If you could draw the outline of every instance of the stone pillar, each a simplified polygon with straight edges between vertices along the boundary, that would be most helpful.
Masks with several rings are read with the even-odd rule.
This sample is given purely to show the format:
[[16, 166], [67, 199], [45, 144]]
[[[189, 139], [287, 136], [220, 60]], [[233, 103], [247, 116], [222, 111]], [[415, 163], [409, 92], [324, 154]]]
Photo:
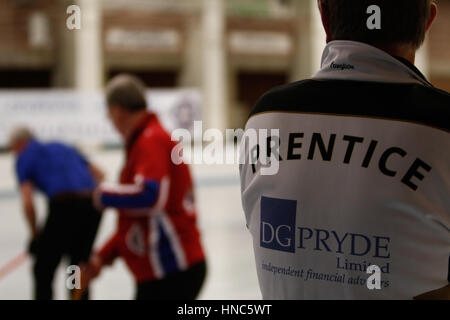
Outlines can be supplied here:
[[311, 4], [309, 0], [306, 1], [302, 0], [295, 0], [294, 4], [295, 8], [295, 13], [294, 52], [294, 56], [293, 67], [291, 75], [291, 81], [301, 80], [309, 77], [312, 73], [311, 58], [312, 60], [312, 45], [311, 22]]
[[205, 127], [210, 128], [225, 129], [227, 125], [227, 116], [228, 94], [226, 76], [226, 49], [224, 35], [225, 37], [225, 9], [223, 0], [203, 0], [203, 82], [203, 118], [205, 122]]
[[102, 28], [101, 13], [102, 8], [101, 1], [85, 0], [77, 0], [76, 4], [80, 6], [81, 10], [81, 30], [73, 30], [75, 34], [75, 88], [82, 90], [96, 90], [103, 87], [103, 59], [101, 29]]
[[179, 84], [183, 87], [198, 88], [202, 88], [202, 74], [203, 62], [201, 58], [202, 56], [202, 30], [201, 12], [194, 12], [196, 13], [191, 13], [188, 19], [186, 34], [186, 42], [183, 60], [183, 67], [180, 75]]
[[66, 26], [66, 18], [67, 20], [66, 10], [73, 2], [69, 0], [59, 0], [51, 10], [51, 14], [56, 18], [51, 21], [51, 26], [53, 30], [53, 34], [55, 35], [53, 44], [54, 48], [54, 60], [55, 62], [53, 76], [53, 86], [60, 88], [73, 88], [75, 85], [75, 30], [69, 30]]
[[312, 56], [311, 67], [313, 75], [319, 70], [321, 66], [321, 60], [324, 49], [326, 45], [326, 34], [322, 24], [320, 13], [317, 2], [317, 0], [309, 0], [311, 4], [310, 10], [311, 18], [312, 18], [311, 23], [312, 50]]
[[317, 3], [317, 0], [295, 0], [294, 4], [296, 13], [295, 16], [296, 21], [295, 22], [296, 28], [294, 44], [295, 44], [295, 54], [293, 71], [291, 75], [291, 80], [294, 81], [305, 79], [310, 77], [319, 70], [322, 53], [326, 43], [326, 35], [321, 23], [321, 19]]

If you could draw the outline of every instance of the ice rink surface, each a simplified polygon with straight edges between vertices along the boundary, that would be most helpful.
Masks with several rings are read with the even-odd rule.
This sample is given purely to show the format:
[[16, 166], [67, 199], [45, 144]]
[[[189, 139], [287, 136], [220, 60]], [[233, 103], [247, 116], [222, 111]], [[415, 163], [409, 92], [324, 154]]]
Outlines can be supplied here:
[[[207, 278], [199, 298], [204, 299], [260, 299], [261, 295], [258, 286], [251, 238], [246, 228], [240, 197], [238, 165], [191, 165], [196, 191], [196, 202], [203, 245], [207, 254], [208, 272]], [[14, 160], [10, 154], [0, 154], [0, 267], [25, 250], [28, 239], [28, 233], [18, 196], [14, 173]], [[134, 295], [134, 285], [132, 277], [123, 261], [119, 259], [111, 267], [105, 268], [99, 278], [92, 284], [91, 299], [132, 299]], [[29, 258], [26, 262], [0, 281], [0, 299], [32, 299], [31, 262]], [[122, 156], [120, 150], [106, 151], [87, 150], [85, 152], [91, 160], [106, 171], [108, 181], [116, 181], [122, 164]], [[97, 238], [95, 247], [99, 247], [114, 231], [116, 223], [116, 213], [109, 209], [104, 214]], [[65, 288], [65, 262], [62, 262], [56, 274], [54, 284], [55, 299], [65, 299], [67, 295]], [[45, 217], [46, 200], [39, 195], [35, 195], [38, 206], [38, 215], [41, 222]]]

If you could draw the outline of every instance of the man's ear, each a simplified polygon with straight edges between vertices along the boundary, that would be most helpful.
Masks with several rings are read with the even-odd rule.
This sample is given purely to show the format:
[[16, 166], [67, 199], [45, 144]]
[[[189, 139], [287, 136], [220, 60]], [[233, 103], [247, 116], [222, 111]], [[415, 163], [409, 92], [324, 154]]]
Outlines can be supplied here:
[[438, 10], [437, 7], [436, 3], [433, 0], [431, 3], [429, 16], [426, 28], [426, 32], [427, 31], [429, 30], [437, 15]]
[[332, 40], [331, 37], [329, 26], [329, 14], [328, 9], [323, 3], [321, 0], [318, 0], [318, 6], [320, 13], [323, 27], [326, 33], [326, 41], [327, 43], [331, 41]]

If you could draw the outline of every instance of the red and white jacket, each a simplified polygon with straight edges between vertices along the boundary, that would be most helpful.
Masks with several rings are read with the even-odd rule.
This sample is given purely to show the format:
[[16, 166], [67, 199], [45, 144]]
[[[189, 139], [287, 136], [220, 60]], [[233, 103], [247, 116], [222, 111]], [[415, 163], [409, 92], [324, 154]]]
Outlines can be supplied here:
[[111, 238], [98, 253], [104, 264], [110, 264], [118, 256], [122, 256], [138, 282], [164, 278], [168, 274], [181, 271], [196, 263], [203, 261], [205, 258], [200, 239], [200, 233], [196, 224], [196, 213], [194, 203], [192, 179], [187, 165], [183, 163], [179, 165], [173, 164], [170, 157], [172, 149], [175, 145], [154, 114], [148, 114], [143, 121], [139, 124], [126, 144], [126, 162], [121, 173], [120, 185], [114, 186], [103, 185], [100, 190], [101, 194], [100, 198], [103, 206], [117, 208], [119, 212], [119, 218], [117, 230]]

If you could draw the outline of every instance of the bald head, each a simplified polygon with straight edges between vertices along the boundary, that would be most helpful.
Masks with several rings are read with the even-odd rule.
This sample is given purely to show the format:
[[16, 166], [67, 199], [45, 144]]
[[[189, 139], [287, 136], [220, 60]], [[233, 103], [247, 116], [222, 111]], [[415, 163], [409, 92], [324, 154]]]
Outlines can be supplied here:
[[18, 127], [14, 129], [13, 129], [9, 137], [9, 145], [11, 150], [16, 154], [21, 152], [25, 147], [28, 143], [28, 142], [34, 138], [34, 136], [30, 130], [31, 129], [29, 129], [25, 127]]

